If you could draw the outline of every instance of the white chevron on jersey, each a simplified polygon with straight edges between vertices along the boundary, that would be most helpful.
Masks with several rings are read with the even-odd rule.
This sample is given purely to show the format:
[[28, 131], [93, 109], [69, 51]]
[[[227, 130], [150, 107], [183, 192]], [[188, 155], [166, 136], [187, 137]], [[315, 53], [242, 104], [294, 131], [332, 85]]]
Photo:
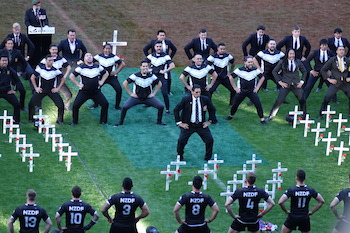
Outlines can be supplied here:
[[46, 79], [44, 80], [49, 80], [54, 79], [58, 76], [56, 75], [60, 75], [62, 72], [57, 69], [52, 70], [48, 70], [40, 68], [40, 66], [36, 66], [38, 67], [34, 70], [39, 73], [41, 78]]
[[208, 65], [207, 66], [201, 69], [198, 69], [192, 68], [189, 66], [188, 66], [183, 70], [188, 73], [193, 77], [199, 79], [206, 78], [209, 71], [212, 70], [212, 67]]
[[167, 61], [172, 59], [170, 57], [169, 55], [168, 55], [157, 57], [152, 56], [152, 54], [150, 54], [146, 57], [152, 62], [150, 62], [152, 65], [157, 67], [162, 65], [166, 64]]
[[103, 57], [99, 55], [95, 55], [97, 56], [94, 56], [94, 59], [98, 61], [100, 65], [104, 67], [108, 67], [112, 66], [119, 60], [121, 59], [117, 56], [108, 57], [107, 59], [107, 57]]
[[74, 70], [82, 76], [84, 76], [88, 78], [94, 78], [100, 75], [100, 72], [104, 70], [105, 69], [101, 66], [87, 66], [87, 65], [82, 68], [83, 67], [79, 66]]
[[229, 55], [221, 59], [219, 58], [218, 58], [211, 56], [213, 55], [209, 56], [207, 60], [213, 63], [213, 65], [218, 66], [216, 67], [224, 68], [228, 65], [229, 61], [233, 59], [232, 55], [229, 54]]
[[261, 51], [259, 51], [257, 55], [262, 59], [265, 61], [270, 62], [268, 63], [274, 64], [278, 62], [282, 57], [284, 57], [285, 54], [282, 52], [281, 52], [277, 54], [273, 53], [275, 54], [265, 53]]
[[241, 70], [238, 68], [236, 69], [235, 69], [234, 73], [241, 78], [246, 80], [249, 81], [253, 80], [257, 75], [261, 74], [261, 71], [258, 69], [257, 69], [250, 71]]
[[139, 77], [134, 74], [130, 75], [129, 78], [135, 82], [135, 84], [143, 88], [149, 87], [153, 85], [151, 84], [158, 78], [154, 75], [153, 75], [149, 77], [145, 78]]

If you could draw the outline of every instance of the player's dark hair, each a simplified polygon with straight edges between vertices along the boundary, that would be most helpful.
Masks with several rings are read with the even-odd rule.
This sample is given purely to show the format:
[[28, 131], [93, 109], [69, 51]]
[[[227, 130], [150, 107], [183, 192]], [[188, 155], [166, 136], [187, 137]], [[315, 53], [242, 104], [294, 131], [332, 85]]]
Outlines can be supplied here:
[[245, 56], [243, 60], [245, 63], [249, 58], [253, 58], [253, 56], [249, 55], [247, 56]]
[[31, 201], [35, 201], [36, 197], [36, 193], [33, 189], [29, 189], [26, 194], [30, 202]]
[[140, 65], [141, 67], [143, 63], [145, 63], [149, 64], [146, 60], [142, 60], [140, 63]]
[[252, 172], [248, 172], [250, 173], [247, 173], [247, 178], [246, 179], [250, 185], [253, 185], [255, 183], [256, 179], [256, 174]]
[[157, 35], [159, 35], [161, 33], [165, 33], [165, 34], [167, 33], [163, 30], [161, 29], [157, 31]]
[[216, 46], [218, 47], [223, 46], [227, 46], [223, 43], [220, 43]]
[[292, 31], [296, 30], [300, 30], [300, 27], [296, 25], [297, 26], [293, 26], [292, 29]]
[[295, 50], [291, 48], [287, 49], [287, 50], [283, 59], [282, 66], [284, 66], [288, 71], [288, 55], [291, 50], [293, 50], [295, 53]]
[[195, 177], [194, 175], [193, 181], [193, 185], [196, 189], [200, 189], [202, 186], [203, 180], [201, 176], [196, 175]]
[[193, 84], [192, 89], [193, 92], [195, 89], [201, 89], [200, 85], [196, 84]]
[[327, 39], [321, 39], [319, 44], [322, 45], [326, 44], [327, 46], [328, 42], [327, 44]]
[[158, 229], [156, 227], [152, 226], [148, 226], [146, 229], [146, 233], [159, 233]]
[[271, 41], [275, 41], [276, 43], [276, 40], [272, 38], [269, 38], [271, 39], [267, 42], [269, 43]]
[[69, 34], [69, 32], [77, 33], [75, 32], [77, 31], [73, 29], [69, 29], [68, 31], [67, 29], [67, 34]]
[[73, 197], [78, 198], [81, 196], [81, 192], [82, 192], [80, 187], [78, 186], [74, 186], [71, 191], [73, 196]]
[[340, 28], [335, 28], [334, 31], [334, 33], [342, 33], [342, 29]]
[[49, 47], [50, 50], [52, 47], [57, 47], [57, 48], [59, 47], [55, 44], [51, 44]]
[[208, 31], [204, 28], [203, 28], [199, 30], [199, 33], [206, 33]]
[[256, 30], [258, 31], [259, 30], [264, 30], [265, 32], [265, 28], [266, 29], [264, 25], [259, 25]]
[[5, 41], [5, 45], [8, 41], [12, 41], [14, 43], [13, 39], [11, 38], [7, 38]]
[[306, 178], [306, 174], [304, 170], [300, 169], [299, 171], [298, 169], [296, 176], [298, 180], [298, 181], [303, 182]]
[[45, 59], [53, 57], [51, 54], [49, 54], [45, 56]]
[[106, 43], [103, 45], [103, 49], [107, 47], [108, 45], [111, 49], [112, 47], [112, 45], [110, 43]]
[[6, 58], [9, 59], [8, 54], [8, 53], [4, 51], [0, 53], [0, 59], [2, 58]]
[[127, 177], [125, 178], [124, 179], [122, 185], [122, 187], [126, 190], [131, 190], [133, 186], [133, 182], [131, 178]]
[[162, 41], [160, 40], [156, 40], [153, 45], [154, 46], [157, 44], [162, 44]]

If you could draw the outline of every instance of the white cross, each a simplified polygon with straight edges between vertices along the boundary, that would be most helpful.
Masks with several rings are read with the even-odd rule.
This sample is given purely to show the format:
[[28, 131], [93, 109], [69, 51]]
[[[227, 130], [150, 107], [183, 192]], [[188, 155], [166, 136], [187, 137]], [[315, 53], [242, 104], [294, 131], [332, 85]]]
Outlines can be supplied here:
[[29, 163], [28, 168], [29, 166], [29, 172], [33, 172], [33, 169], [35, 165], [34, 164], [34, 157], [39, 157], [39, 154], [33, 154], [35, 155], [30, 155], [29, 158]]
[[330, 109], [330, 105], [327, 105], [327, 109], [326, 111], [322, 111], [321, 114], [325, 114], [326, 116], [326, 128], [329, 128], [329, 124], [331, 120], [331, 116], [332, 118], [331, 114], [335, 114], [337, 112], [335, 111], [331, 111]]
[[262, 160], [256, 160], [256, 154], [252, 154], [252, 160], [248, 160], [247, 159], [246, 164], [252, 164], [252, 170], [254, 173], [256, 166], [257, 168], [256, 164], [258, 164], [262, 163]]
[[71, 169], [71, 157], [74, 156], [78, 156], [78, 152], [72, 152], [72, 147], [70, 146], [68, 146], [68, 151], [66, 152], [62, 151], [61, 154], [62, 158], [63, 156], [67, 156], [66, 164], [67, 168], [67, 171], [70, 171]]
[[3, 116], [0, 116], [0, 119], [3, 120], [3, 134], [6, 134], [6, 128], [7, 130], [6, 125], [8, 124], [8, 120], [9, 120], [11, 124], [11, 118], [12, 120], [12, 125], [13, 123], [13, 116], [8, 116], [7, 114], [7, 110], [4, 110]]
[[[127, 46], [127, 42], [119, 42], [118, 39], [118, 30], [114, 30], [113, 35], [113, 41], [111, 42], [107, 42], [109, 45], [110, 43], [112, 46], [112, 53], [116, 55], [117, 47], [118, 46]], [[103, 45], [107, 44], [106, 43], [106, 41], [105, 43], [104, 41]]]
[[282, 180], [277, 179], [277, 175], [275, 172], [273, 175], [273, 179], [271, 180], [267, 180], [267, 182], [266, 180], [267, 184], [272, 184], [272, 199], [275, 199], [276, 188], [276, 184], [279, 184], [283, 182]]
[[168, 191], [169, 191], [169, 188], [171, 180], [172, 175], [178, 174], [177, 173], [177, 171], [171, 171], [170, 169], [170, 165], [171, 164], [167, 165], [167, 170], [165, 171], [160, 171], [160, 174], [165, 174], [166, 176], [166, 183], [165, 190]]
[[343, 119], [342, 117], [342, 113], [339, 113], [339, 117], [338, 119], [334, 119], [333, 122], [338, 123], [337, 128], [337, 137], [339, 137], [341, 133], [342, 125], [342, 123], [345, 123], [349, 121], [347, 119]]
[[13, 138], [17, 138], [18, 135], [20, 135], [20, 130], [19, 125], [14, 125], [19, 127], [15, 127], [16, 129], [16, 134], [13, 134], [13, 130], [10, 130], [9, 139], [9, 143], [12, 143]]
[[289, 111], [289, 113], [288, 114], [293, 116], [293, 128], [296, 128], [297, 123], [298, 119], [298, 115], [304, 114], [303, 113], [303, 111], [299, 111], [298, 109], [298, 105], [295, 105], [294, 111]]
[[[48, 142], [50, 137], [57, 132], [56, 131], [55, 125], [43, 125], [42, 127], [45, 134], [45, 142]], [[50, 134], [50, 130], [51, 128], [51, 132]]]
[[38, 125], [38, 133], [42, 133], [42, 126], [44, 125], [44, 121], [43, 120], [48, 118], [48, 115], [43, 115], [42, 110], [43, 109], [39, 109], [39, 114], [37, 115], [32, 116], [34, 117], [32, 118], [37, 119], [39, 120]]
[[[25, 162], [27, 156], [28, 157], [32, 156], [34, 157], [38, 157], [41, 155], [37, 153], [33, 153], [33, 145], [31, 144], [25, 144], [27, 145], [22, 145], [22, 162]], [[27, 153], [27, 148], [29, 148], [29, 153]]]
[[253, 170], [247, 170], [246, 168], [246, 164], [243, 164], [243, 169], [236, 172], [238, 174], [242, 174], [242, 181], [244, 182], [246, 179], [246, 174], [250, 172], [253, 172]]
[[178, 155], [176, 160], [175, 161], [171, 161], [170, 164], [170, 165], [174, 165], [176, 166], [175, 169], [177, 172], [175, 175], [175, 181], [178, 181], [179, 176], [181, 172], [180, 167], [182, 165], [186, 165], [186, 161], [181, 161], [180, 159], [180, 155]]
[[339, 167], [345, 158], [346, 154], [342, 153], [350, 150], [349, 149], [349, 148], [344, 147], [344, 141], [342, 141], [341, 140], [340, 145], [339, 147], [334, 147], [334, 151], [335, 150], [339, 151], [338, 156], [338, 165]]
[[208, 164], [213, 164], [214, 166], [214, 170], [213, 168], [214, 172], [213, 179], [215, 179], [216, 181], [217, 177], [217, 171], [219, 167], [218, 163], [219, 164], [225, 163], [224, 162], [224, 160], [218, 160], [217, 158], [217, 154], [214, 154], [214, 159], [212, 160], [208, 160]]
[[317, 146], [318, 146], [319, 139], [320, 135], [320, 132], [324, 132], [327, 130], [324, 128], [320, 128], [321, 123], [319, 122], [318, 121], [317, 126], [318, 127], [311, 129], [311, 132], [315, 132], [316, 133], [315, 136], [315, 140], [314, 145]]
[[281, 181], [281, 183], [278, 183], [278, 190], [281, 190], [281, 184], [283, 181], [282, 176], [282, 172], [284, 172], [288, 171], [288, 168], [282, 168], [281, 162], [278, 162], [277, 167], [276, 169], [272, 169], [273, 174], [274, 172], [276, 173], [277, 171], [277, 179]]
[[207, 190], [207, 184], [208, 174], [213, 174], [214, 172], [214, 170], [212, 170], [208, 169], [208, 165], [206, 162], [204, 165], [204, 169], [202, 170], [198, 170], [198, 174], [204, 174], [203, 183], [203, 189], [206, 190]]
[[304, 126], [304, 137], [307, 137], [308, 129], [310, 128], [310, 124], [311, 124], [315, 122], [314, 120], [310, 120], [309, 118], [309, 114], [306, 114], [305, 120], [300, 120], [300, 123], [306, 124]]
[[[51, 134], [52, 142], [52, 152], [55, 152], [56, 150], [57, 145], [59, 148], [58, 143], [58, 142], [63, 143], [63, 139], [62, 134]], [[62, 145], [61, 146], [62, 148]], [[60, 154], [60, 151], [59, 152]]]
[[244, 186], [244, 180], [237, 180], [237, 174], [234, 174], [233, 176], [233, 180], [231, 180], [227, 181], [227, 184], [232, 184], [233, 186], [233, 193], [237, 188], [237, 184], [242, 184], [240, 185]]
[[[18, 141], [16, 137], [16, 153], [19, 153], [20, 152], [20, 148], [24, 147], [23, 146], [23, 145], [27, 145], [26, 140], [26, 135], [22, 136], [24, 137], [18, 137]], [[22, 139], [22, 143], [20, 143], [20, 139]]]
[[[227, 201], [229, 198], [229, 197], [233, 195], [234, 191], [232, 193], [230, 190], [230, 186], [227, 186], [226, 188], [226, 192], [222, 192], [221, 191], [220, 196], [225, 196], [226, 198], [226, 203]], [[227, 208], [226, 211], [227, 213]]]
[[323, 138], [322, 140], [323, 142], [327, 142], [326, 149], [326, 156], [329, 156], [331, 146], [331, 142], [333, 142], [337, 141], [337, 138], [333, 138], [331, 137], [332, 133], [333, 132], [328, 132], [328, 136], [327, 138]]

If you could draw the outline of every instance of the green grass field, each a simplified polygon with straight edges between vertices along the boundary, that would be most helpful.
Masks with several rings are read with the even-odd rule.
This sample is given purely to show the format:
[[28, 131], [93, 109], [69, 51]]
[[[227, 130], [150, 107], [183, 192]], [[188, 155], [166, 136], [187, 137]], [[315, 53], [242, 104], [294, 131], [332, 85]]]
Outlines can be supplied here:
[[[176, 156], [176, 144], [179, 131], [174, 122], [173, 116], [162, 119], [169, 125], [163, 127], [156, 125], [156, 110], [152, 108], [143, 109], [140, 105], [128, 111], [124, 126], [116, 128], [111, 127], [119, 118], [120, 112], [109, 107], [109, 126], [103, 126], [97, 123], [100, 109], [87, 110], [90, 101], [81, 107], [79, 124], [74, 127], [69, 126], [71, 119], [71, 112], [65, 113], [65, 126], [57, 126], [57, 132], [64, 134], [64, 141], [70, 143], [79, 154], [79, 158], [73, 158], [72, 171], [67, 173], [64, 162], [59, 162], [57, 153], [51, 152], [51, 143], [45, 143], [44, 138], [35, 131], [32, 124], [23, 124], [20, 131], [28, 135], [28, 142], [34, 144], [34, 151], [42, 155], [35, 160], [34, 173], [28, 173], [28, 163], [22, 163], [19, 155], [15, 153], [15, 144], [9, 144], [7, 135], [0, 134], [0, 171], [1, 196], [0, 201], [0, 232], [7, 232], [7, 221], [15, 207], [24, 203], [26, 190], [33, 187], [38, 193], [37, 203], [45, 208], [53, 220], [56, 211], [61, 204], [70, 199], [70, 188], [75, 185], [80, 185], [83, 190], [82, 199], [99, 211], [108, 196], [120, 191], [123, 177], [130, 176], [134, 181], [134, 192], [142, 196], [149, 206], [151, 212], [149, 216], [138, 224], [139, 232], [144, 232], [143, 228], [153, 224], [163, 233], [174, 232], [179, 225], [173, 216], [172, 209], [179, 196], [191, 189], [187, 184], [203, 165], [204, 146], [199, 137], [194, 135], [185, 149], [185, 157], [188, 163], [182, 170], [180, 181], [170, 183], [170, 192], [165, 191], [165, 176], [159, 174]], [[219, 193], [224, 191], [227, 182], [237, 170], [241, 170], [244, 161], [250, 159], [253, 152], [264, 162], [256, 170], [258, 177], [257, 186], [263, 187], [268, 179], [272, 178], [271, 168], [277, 168], [277, 162], [281, 161], [283, 166], [290, 170], [283, 174], [283, 190], [295, 184], [295, 173], [297, 169], [305, 169], [307, 173], [306, 183], [321, 193], [327, 202], [312, 218], [312, 232], [323, 233], [330, 232], [336, 222], [328, 206], [339, 190], [348, 187], [347, 178], [350, 164], [347, 158], [341, 166], [337, 166], [337, 153], [333, 152], [329, 157], [325, 157], [325, 143], [320, 143], [319, 147], [314, 147], [314, 134], [310, 132], [307, 138], [303, 138], [303, 128], [300, 124], [296, 129], [292, 129], [284, 119], [287, 112], [293, 110], [297, 100], [291, 93], [286, 99], [291, 103], [282, 105], [276, 118], [266, 126], [261, 126], [254, 106], [247, 106], [245, 101], [240, 107], [233, 120], [227, 123], [223, 120], [229, 113], [227, 89], [220, 87], [220, 93], [213, 96], [213, 102], [216, 107], [219, 124], [210, 126], [215, 140], [214, 151], [225, 163], [219, 169], [219, 181], [209, 180], [207, 193], [214, 197], [221, 210], [216, 220], [209, 225], [213, 232], [226, 232], [232, 221], [224, 209], [225, 197], [220, 197]], [[176, 68], [173, 74], [173, 94], [170, 98], [172, 109], [182, 96], [182, 87], [178, 78], [183, 68]], [[269, 83], [270, 92], [259, 92], [266, 117], [277, 96], [273, 84]], [[320, 93], [312, 92], [308, 104], [308, 111], [312, 118], [316, 118], [326, 87]], [[286, 216], [276, 205], [264, 219], [278, 225], [280, 230]], [[331, 109], [347, 114], [348, 101], [343, 93], [338, 92], [340, 105], [333, 104]], [[54, 123], [57, 111], [48, 98], [43, 103], [44, 114], [50, 114], [50, 119]], [[90, 232], [108, 232], [109, 225], [103, 216]], [[107, 86], [102, 88], [110, 102], [110, 106], [114, 106], [114, 95], [111, 87]], [[138, 69], [127, 68], [123, 70], [119, 78], [121, 82]], [[6, 108], [12, 113], [12, 108], [5, 100], [0, 100], [0, 114]], [[348, 135], [343, 134], [338, 141], [344, 140], [347, 145]], [[22, 112], [22, 122], [26, 122], [27, 114]], [[277, 191], [275, 203], [283, 192]], [[335, 134], [335, 123], [329, 128]], [[122, 104], [128, 96], [124, 92]], [[162, 96], [158, 94], [158, 98], [162, 101]], [[233, 208], [237, 213], [237, 204]], [[311, 207], [316, 203], [312, 200]], [[27, 103], [30, 97], [28, 93]]]

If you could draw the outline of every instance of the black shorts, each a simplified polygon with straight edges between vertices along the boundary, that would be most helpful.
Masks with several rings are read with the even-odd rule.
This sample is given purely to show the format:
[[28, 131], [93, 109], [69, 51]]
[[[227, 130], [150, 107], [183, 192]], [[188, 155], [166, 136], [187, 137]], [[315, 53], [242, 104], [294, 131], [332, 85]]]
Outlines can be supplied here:
[[243, 223], [235, 219], [231, 225], [231, 227], [233, 230], [241, 232], [241, 231], [245, 231], [246, 227], [248, 230], [248, 231], [253, 232], [259, 231], [260, 227], [259, 226], [259, 222], [245, 223]]
[[335, 227], [335, 229], [339, 232], [346, 232], [347, 229], [349, 232], [350, 226], [350, 221], [346, 220], [341, 220], [339, 221], [338, 221]]
[[289, 215], [284, 223], [284, 224], [288, 229], [295, 230], [298, 226], [298, 230], [302, 232], [307, 232], [311, 230], [310, 221], [310, 217], [307, 215], [306, 217], [305, 215], [301, 216]]
[[204, 226], [195, 227], [190, 227], [187, 225], [183, 224], [176, 230], [180, 233], [210, 233], [210, 230], [206, 223]]
[[114, 222], [113, 222], [110, 229], [110, 233], [121, 233], [119, 232], [128, 233], [138, 233], [137, 228], [136, 230], [136, 225], [127, 225]]

